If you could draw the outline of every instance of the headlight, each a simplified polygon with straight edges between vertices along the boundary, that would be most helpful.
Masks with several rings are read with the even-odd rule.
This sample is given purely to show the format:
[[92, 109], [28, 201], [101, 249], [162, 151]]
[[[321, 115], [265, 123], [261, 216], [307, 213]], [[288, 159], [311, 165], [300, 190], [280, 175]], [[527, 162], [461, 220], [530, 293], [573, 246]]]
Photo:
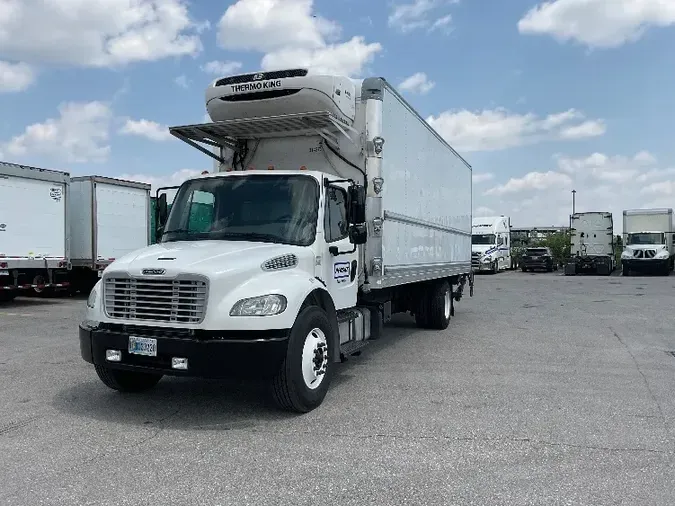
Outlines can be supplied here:
[[482, 262], [487, 263], [489, 263], [492, 259], [490, 255], [489, 255], [482, 258]]
[[623, 251], [621, 255], [621, 258], [624, 259], [629, 259], [633, 257], [633, 256], [632, 252], [628, 251]]
[[93, 287], [89, 295], [86, 303], [88, 307], [93, 309], [95, 306], [97, 298], [97, 291], [95, 287]]
[[655, 258], [660, 259], [664, 259], [669, 257], [669, 255], [668, 251], [664, 250], [660, 250], [655, 256]]
[[273, 294], [243, 299], [234, 304], [230, 312], [230, 316], [270, 316], [282, 313], [287, 308], [287, 300], [283, 295]]

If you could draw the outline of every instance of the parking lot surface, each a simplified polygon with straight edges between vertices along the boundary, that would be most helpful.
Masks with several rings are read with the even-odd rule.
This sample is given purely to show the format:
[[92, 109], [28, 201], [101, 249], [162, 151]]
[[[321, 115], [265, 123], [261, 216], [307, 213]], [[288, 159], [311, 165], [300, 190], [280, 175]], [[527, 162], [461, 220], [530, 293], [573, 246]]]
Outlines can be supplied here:
[[565, 277], [558, 274], [503, 273], [476, 277], [476, 296], [461, 301], [447, 332], [418, 331], [410, 318], [397, 317], [384, 336], [340, 368], [323, 406], [301, 417], [276, 411], [265, 399], [260, 384], [164, 378], [154, 390], [140, 395], [123, 395], [108, 389], [98, 380], [92, 367], [80, 358], [76, 331], [84, 299], [21, 299], [0, 309], [0, 505], [173, 505], [341, 505], [432, 504], [521, 505], [590, 504], [675, 505], [674, 427], [675, 422], [675, 316], [675, 277]]

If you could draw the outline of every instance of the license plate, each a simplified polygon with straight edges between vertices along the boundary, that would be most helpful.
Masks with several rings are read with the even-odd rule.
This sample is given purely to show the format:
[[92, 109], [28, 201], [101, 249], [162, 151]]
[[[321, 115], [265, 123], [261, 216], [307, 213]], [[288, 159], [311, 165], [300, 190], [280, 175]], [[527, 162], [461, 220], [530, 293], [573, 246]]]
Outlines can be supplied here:
[[157, 339], [131, 336], [130, 335], [129, 340], [128, 352], [132, 354], [148, 356], [157, 356]]
[[0, 270], [0, 276], [9, 276], [9, 271], [4, 270]]

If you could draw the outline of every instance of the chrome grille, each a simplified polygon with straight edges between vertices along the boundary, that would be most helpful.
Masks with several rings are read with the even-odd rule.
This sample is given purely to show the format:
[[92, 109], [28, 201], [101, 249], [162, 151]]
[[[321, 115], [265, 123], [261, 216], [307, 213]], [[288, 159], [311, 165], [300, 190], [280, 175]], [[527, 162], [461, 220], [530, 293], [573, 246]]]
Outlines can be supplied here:
[[481, 254], [477, 252], [472, 252], [471, 259], [471, 263], [472, 267], [479, 267], [480, 263]]
[[634, 254], [634, 258], [645, 258], [649, 259], [653, 258], [656, 254], [656, 250], [649, 249], [643, 250], [636, 249], [633, 253]]
[[205, 280], [189, 279], [178, 279], [134, 278], [112, 275], [104, 279], [104, 310], [108, 317], [128, 320], [182, 323], [198, 323], [202, 321], [205, 315], [207, 294], [207, 284]]

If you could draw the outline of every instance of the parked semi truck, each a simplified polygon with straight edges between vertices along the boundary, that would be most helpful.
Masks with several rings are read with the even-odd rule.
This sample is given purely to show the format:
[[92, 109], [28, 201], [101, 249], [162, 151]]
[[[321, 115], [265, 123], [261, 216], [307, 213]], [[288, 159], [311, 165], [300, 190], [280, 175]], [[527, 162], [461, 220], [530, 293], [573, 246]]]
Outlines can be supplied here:
[[70, 276], [72, 288], [84, 292], [89, 292], [101, 276], [104, 269], [116, 259], [150, 244], [151, 225], [150, 220], [150, 185], [145, 183], [92, 175], [71, 178], [70, 187], [70, 233], [72, 270]]
[[624, 249], [621, 255], [622, 269], [622, 275], [626, 276], [633, 272], [656, 271], [668, 276], [673, 268], [675, 253], [673, 245], [673, 208], [654, 208], [652, 209], [636, 209], [623, 211], [623, 237]]
[[502, 270], [508, 270], [511, 266], [511, 232], [510, 218], [502, 215], [494, 217], [474, 217], [472, 221], [472, 269], [477, 272], [484, 271], [496, 273]]
[[613, 217], [611, 212], [587, 212], [583, 213], [576, 213], [571, 216], [571, 257], [565, 266], [565, 275], [575, 275], [579, 273], [596, 273], [600, 275], [609, 275], [615, 270], [615, 246], [613, 230]]
[[0, 301], [8, 301], [27, 291], [40, 291], [50, 288], [60, 288], [68, 286], [69, 249], [67, 208], [70, 177], [69, 173], [4, 162], [0, 162]]
[[[82, 358], [93, 364], [102, 383], [116, 390], [137, 391], [153, 387], [163, 375], [214, 377], [243, 373], [268, 377], [274, 399], [282, 409], [305, 413], [322, 404], [337, 364], [382, 334], [382, 326], [395, 313], [412, 313], [419, 327], [444, 330], [467, 286], [473, 296], [471, 261], [471, 166], [382, 78], [351, 79], [332, 75], [308, 75], [305, 68], [224, 77], [212, 83], [205, 92], [211, 123], [171, 127], [169, 132], [218, 161], [218, 172], [189, 179], [179, 188], [168, 213], [166, 196], [157, 198], [159, 243], [114, 260], [91, 292], [79, 334]], [[207, 206], [210, 219], [200, 217]]]

